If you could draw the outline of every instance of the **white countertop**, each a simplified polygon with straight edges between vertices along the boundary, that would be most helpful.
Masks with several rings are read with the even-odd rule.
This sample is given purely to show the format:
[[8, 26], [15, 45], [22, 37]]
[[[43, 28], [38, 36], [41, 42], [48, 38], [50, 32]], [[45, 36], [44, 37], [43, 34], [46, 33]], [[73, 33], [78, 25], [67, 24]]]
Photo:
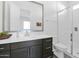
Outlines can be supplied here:
[[24, 36], [20, 36], [18, 37], [14, 35], [13, 35], [8, 39], [0, 40], [0, 44], [4, 44], [17, 42], [28, 41], [32, 40], [36, 40], [44, 38], [52, 37], [53, 36], [45, 35], [36, 35]]

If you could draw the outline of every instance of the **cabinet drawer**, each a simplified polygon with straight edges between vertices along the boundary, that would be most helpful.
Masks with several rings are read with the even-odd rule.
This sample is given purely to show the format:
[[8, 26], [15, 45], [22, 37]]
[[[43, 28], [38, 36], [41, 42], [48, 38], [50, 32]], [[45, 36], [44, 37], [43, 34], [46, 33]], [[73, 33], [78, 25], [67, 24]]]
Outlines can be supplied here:
[[51, 42], [50, 43], [46, 43], [44, 44], [43, 42], [43, 47], [52, 47], [52, 43]]
[[50, 47], [44, 47], [43, 50], [49, 50], [53, 48], [49, 46]]
[[43, 39], [43, 43], [48, 43], [52, 42], [52, 38], [45, 38], [47, 39]]
[[43, 45], [44, 49], [46, 47], [52, 47], [52, 39], [50, 38], [43, 40]]
[[45, 47], [47, 48], [43, 48], [43, 52], [51, 52], [52, 51], [52, 47]]
[[24, 47], [28, 45], [27, 42], [17, 42], [15, 43], [11, 43], [11, 49], [23, 48]]
[[30, 46], [36, 45], [40, 45], [41, 44], [42, 46], [42, 40], [40, 38], [39, 40], [35, 40], [29, 41], [29, 46], [32, 45]]
[[33, 40], [29, 41], [23, 42], [12, 43], [11, 45], [11, 49], [13, 49], [25, 47], [36, 45], [42, 44], [42, 40]]
[[0, 45], [0, 52], [7, 51], [5, 50], [10, 50], [10, 48], [9, 44], [4, 44]]

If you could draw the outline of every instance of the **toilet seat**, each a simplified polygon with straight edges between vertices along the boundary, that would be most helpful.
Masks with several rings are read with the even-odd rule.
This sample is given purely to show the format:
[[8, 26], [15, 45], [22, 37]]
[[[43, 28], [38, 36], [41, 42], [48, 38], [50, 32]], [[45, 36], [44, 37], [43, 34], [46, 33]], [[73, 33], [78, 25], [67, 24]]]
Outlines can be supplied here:
[[67, 47], [62, 43], [55, 43], [57, 44], [53, 44], [55, 48], [60, 50], [63, 51], [67, 51]]

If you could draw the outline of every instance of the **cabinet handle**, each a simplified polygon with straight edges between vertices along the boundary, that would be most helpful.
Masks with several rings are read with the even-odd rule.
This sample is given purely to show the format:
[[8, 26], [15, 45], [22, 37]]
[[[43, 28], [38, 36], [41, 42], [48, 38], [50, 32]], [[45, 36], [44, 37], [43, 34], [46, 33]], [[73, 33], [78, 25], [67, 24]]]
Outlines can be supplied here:
[[0, 50], [3, 50], [5, 48], [0, 48]]

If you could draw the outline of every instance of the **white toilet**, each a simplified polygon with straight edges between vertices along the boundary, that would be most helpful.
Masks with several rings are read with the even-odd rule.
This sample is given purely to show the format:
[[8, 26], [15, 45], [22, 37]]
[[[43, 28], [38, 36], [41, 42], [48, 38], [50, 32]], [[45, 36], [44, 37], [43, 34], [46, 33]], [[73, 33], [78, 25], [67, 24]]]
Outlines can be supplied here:
[[53, 46], [54, 51], [53, 49], [55, 55], [60, 58], [64, 58], [64, 51], [67, 51], [67, 47], [63, 44], [59, 42], [60, 43], [54, 43]]

